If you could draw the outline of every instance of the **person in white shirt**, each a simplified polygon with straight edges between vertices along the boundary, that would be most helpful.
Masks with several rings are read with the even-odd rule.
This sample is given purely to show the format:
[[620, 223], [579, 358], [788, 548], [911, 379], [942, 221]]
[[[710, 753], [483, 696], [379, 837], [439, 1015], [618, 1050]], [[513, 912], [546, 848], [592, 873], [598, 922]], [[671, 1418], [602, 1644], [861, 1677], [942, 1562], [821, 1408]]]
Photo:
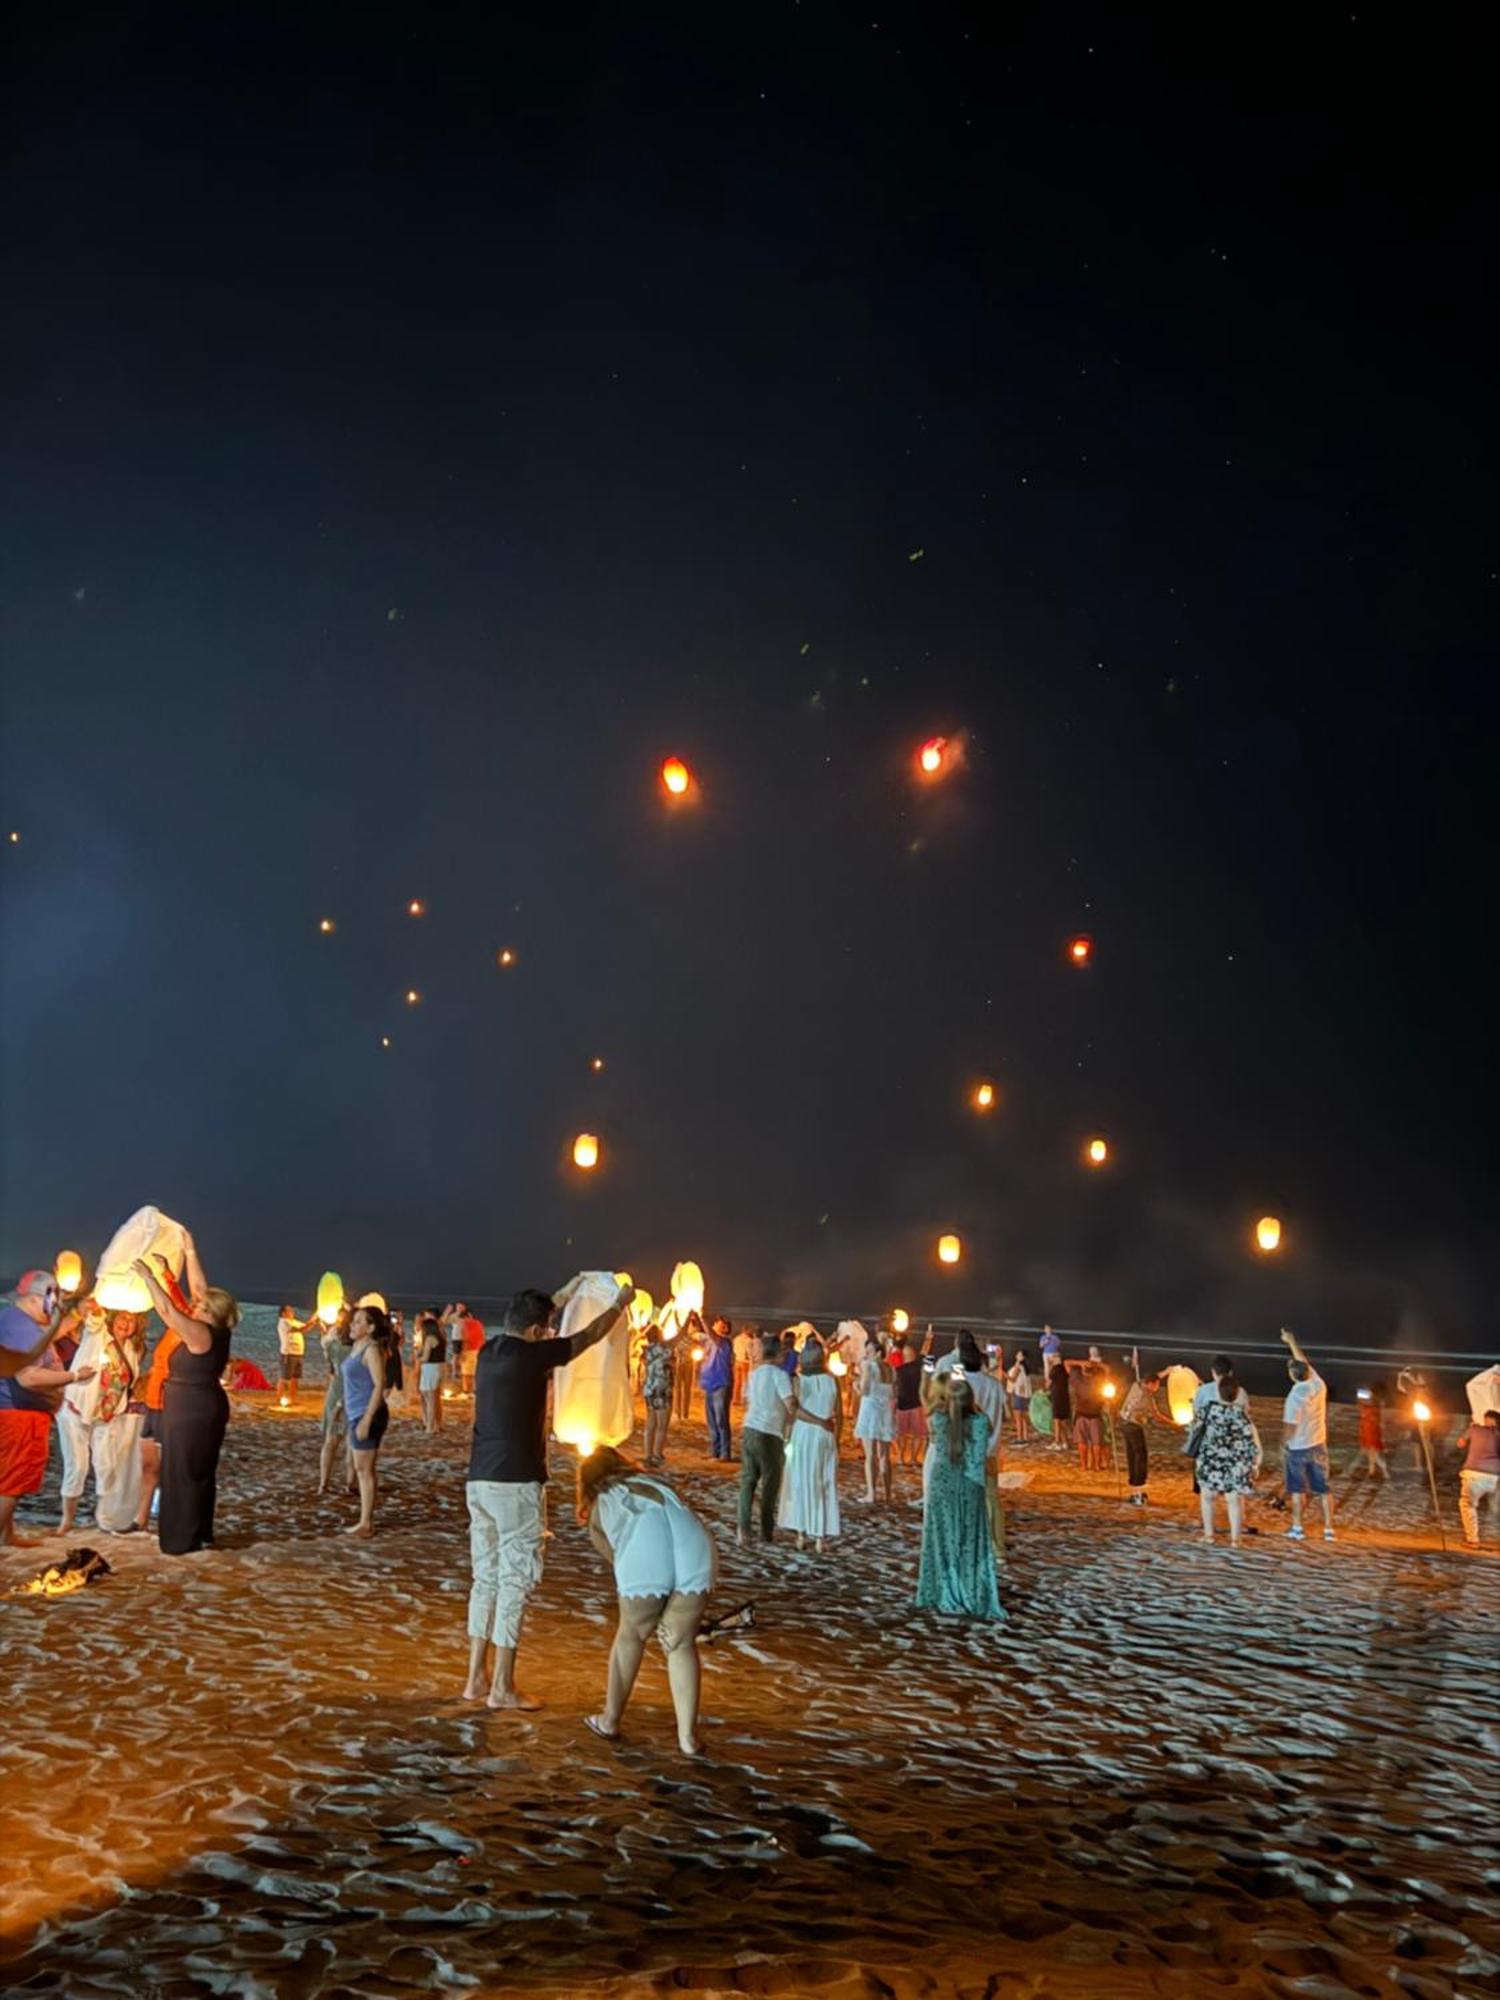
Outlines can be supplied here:
[[283, 1305], [277, 1321], [277, 1331], [280, 1360], [277, 1388], [278, 1399], [285, 1405], [295, 1396], [303, 1373], [306, 1323], [298, 1320], [295, 1309], [289, 1305]]
[[1328, 1474], [1326, 1384], [1312, 1366], [1295, 1333], [1282, 1328], [1281, 1339], [1289, 1351], [1288, 1371], [1292, 1385], [1284, 1404], [1284, 1482], [1293, 1517], [1288, 1536], [1298, 1541], [1305, 1538], [1302, 1516], [1304, 1495], [1309, 1493], [1319, 1497], [1324, 1521], [1323, 1539], [1331, 1543], [1335, 1538]]
[[761, 1539], [768, 1544], [774, 1539], [780, 1493], [785, 1467], [785, 1441], [792, 1420], [793, 1394], [791, 1380], [781, 1363], [782, 1345], [779, 1335], [769, 1334], [761, 1342], [761, 1361], [749, 1374], [741, 1436], [741, 1464], [737, 1540], [741, 1547], [748, 1542], [756, 1491], [759, 1486]]
[[734, 1374], [733, 1389], [733, 1403], [736, 1408], [743, 1407], [749, 1377], [759, 1357], [760, 1341], [758, 1334], [742, 1326], [733, 1341]]
[[1500, 1362], [1496, 1362], [1469, 1380], [1466, 1385], [1466, 1393], [1473, 1424], [1482, 1424], [1488, 1411], [1493, 1410], [1500, 1411]]

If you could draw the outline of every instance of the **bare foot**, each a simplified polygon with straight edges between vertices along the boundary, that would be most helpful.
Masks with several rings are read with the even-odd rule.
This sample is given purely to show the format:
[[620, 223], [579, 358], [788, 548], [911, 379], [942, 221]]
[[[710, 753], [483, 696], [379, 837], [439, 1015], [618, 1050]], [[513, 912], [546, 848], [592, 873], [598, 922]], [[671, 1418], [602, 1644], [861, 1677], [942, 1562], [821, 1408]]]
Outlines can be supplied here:
[[486, 1706], [492, 1710], [512, 1710], [530, 1712], [540, 1709], [543, 1704], [539, 1699], [514, 1688], [504, 1691], [492, 1690], [487, 1698]]
[[31, 1549], [41, 1545], [39, 1541], [33, 1538], [13, 1534], [6, 1543], [5, 1546], [22, 1549]]
[[460, 1698], [466, 1702], [477, 1703], [485, 1699], [486, 1692], [483, 1681], [466, 1683]]
[[702, 1754], [701, 1747], [694, 1738], [679, 1738], [679, 1745], [682, 1755], [695, 1758]]
[[354, 1537], [367, 1539], [372, 1537], [373, 1529], [371, 1525], [358, 1523], [343, 1530], [345, 1534]]

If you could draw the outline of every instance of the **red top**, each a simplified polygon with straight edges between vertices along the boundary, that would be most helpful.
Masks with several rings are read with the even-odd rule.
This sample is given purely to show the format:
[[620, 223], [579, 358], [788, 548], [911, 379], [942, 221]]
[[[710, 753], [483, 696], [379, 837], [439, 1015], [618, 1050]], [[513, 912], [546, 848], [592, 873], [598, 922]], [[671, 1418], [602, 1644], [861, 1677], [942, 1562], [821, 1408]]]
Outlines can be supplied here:
[[485, 1330], [482, 1322], [471, 1315], [465, 1318], [462, 1324], [462, 1345], [466, 1350], [476, 1352], [484, 1346]]

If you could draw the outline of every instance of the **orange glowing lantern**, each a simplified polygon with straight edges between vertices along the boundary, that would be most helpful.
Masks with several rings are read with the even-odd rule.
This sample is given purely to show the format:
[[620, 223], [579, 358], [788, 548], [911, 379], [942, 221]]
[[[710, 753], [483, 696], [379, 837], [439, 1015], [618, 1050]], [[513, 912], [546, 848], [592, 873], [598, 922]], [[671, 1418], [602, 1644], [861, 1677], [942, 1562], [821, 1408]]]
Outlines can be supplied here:
[[576, 1136], [572, 1150], [573, 1163], [582, 1170], [592, 1170], [598, 1163], [600, 1152], [600, 1144], [597, 1136], [591, 1133], [581, 1132]]
[[904, 1335], [910, 1327], [910, 1315], [904, 1308], [895, 1308], [890, 1315], [890, 1323], [893, 1334]]
[[414, 898], [410, 900], [407, 906], [407, 914], [414, 918], [420, 918], [426, 915], [426, 906], [422, 900]]
[[919, 771], [925, 777], [931, 778], [941, 774], [946, 761], [948, 744], [946, 737], [938, 736], [927, 740], [920, 748], [917, 760]]
[[497, 964], [502, 969], [509, 969], [517, 963], [517, 955], [514, 949], [507, 947], [499, 950], [497, 954]]
[[323, 1325], [330, 1327], [336, 1323], [343, 1306], [345, 1294], [341, 1277], [336, 1272], [327, 1271], [318, 1283], [316, 1313]]
[[1280, 1246], [1282, 1234], [1282, 1226], [1279, 1218], [1270, 1215], [1261, 1217], [1255, 1228], [1255, 1242], [1259, 1251], [1268, 1254], [1276, 1252]]
[[420, 1004], [422, 996], [417, 989], [407, 989], [405, 996], [405, 1001], [408, 1006], [414, 1007]]
[[981, 1082], [973, 1089], [972, 1100], [975, 1108], [982, 1111], [987, 1111], [993, 1107], [996, 1101], [996, 1088], [993, 1082], [986, 1080]]
[[604, 1058], [597, 1056], [591, 1059], [590, 1068], [593, 1073], [598, 1074], [603, 1072], [606, 1066]]
[[330, 935], [335, 932], [336, 926], [333, 919], [325, 916], [319, 921], [319, 932], [324, 935]]
[[55, 1266], [55, 1275], [59, 1290], [62, 1294], [70, 1296], [78, 1293], [82, 1280], [82, 1261], [78, 1252], [65, 1249], [58, 1254]]
[[691, 781], [691, 772], [683, 760], [674, 756], [665, 760], [661, 768], [661, 781], [667, 793], [675, 797], [682, 797], [688, 792]]
[[954, 1233], [944, 1233], [937, 1241], [937, 1258], [941, 1263], [951, 1266], [959, 1263], [962, 1256], [962, 1245], [960, 1237]]
[[1090, 963], [1094, 947], [1093, 938], [1085, 934], [1079, 934], [1072, 937], [1067, 943], [1067, 955], [1071, 964], [1080, 967], [1085, 967]]
[[1090, 1165], [1096, 1167], [1104, 1166], [1109, 1159], [1109, 1145], [1103, 1137], [1094, 1137], [1088, 1141], [1085, 1150], [1085, 1158]]

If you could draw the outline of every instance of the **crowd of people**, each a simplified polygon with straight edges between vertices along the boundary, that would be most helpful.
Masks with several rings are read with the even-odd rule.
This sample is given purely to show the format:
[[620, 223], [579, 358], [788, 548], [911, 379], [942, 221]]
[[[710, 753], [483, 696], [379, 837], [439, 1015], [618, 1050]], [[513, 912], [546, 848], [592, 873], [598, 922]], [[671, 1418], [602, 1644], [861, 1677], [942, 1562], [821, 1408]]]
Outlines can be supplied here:
[[[844, 1441], [855, 1445], [865, 1508], [896, 1504], [899, 1472], [919, 1470], [922, 1531], [914, 1603], [921, 1610], [985, 1621], [1003, 1617], [999, 1581], [1006, 1545], [1000, 1457], [1008, 1447], [1075, 1450], [1084, 1472], [1116, 1472], [1133, 1506], [1147, 1505], [1152, 1428], [1166, 1428], [1191, 1460], [1204, 1540], [1215, 1541], [1221, 1502], [1230, 1545], [1238, 1548], [1267, 1453], [1231, 1357], [1215, 1356], [1184, 1430], [1159, 1401], [1165, 1382], [1130, 1356], [1117, 1374], [1098, 1349], [1067, 1358], [1052, 1327], [1043, 1328], [1036, 1371], [1023, 1349], [983, 1348], [966, 1330], [941, 1354], [936, 1340], [846, 1324], [830, 1339], [806, 1323], [778, 1333], [689, 1314], [679, 1323], [637, 1325], [629, 1341], [630, 1372], [644, 1412], [641, 1464], [604, 1445], [580, 1458], [577, 1515], [612, 1572], [619, 1608], [602, 1705], [588, 1725], [604, 1738], [616, 1736], [650, 1637], [661, 1640], [682, 1752], [697, 1752], [697, 1636], [718, 1571], [713, 1536], [662, 1474], [673, 1428], [701, 1394], [711, 1460], [739, 1463], [735, 1539], [742, 1549], [787, 1537], [819, 1556], [843, 1531], [839, 1476]], [[279, 1406], [305, 1393], [309, 1336], [324, 1360], [318, 1493], [340, 1483], [358, 1502], [350, 1536], [375, 1533], [381, 1445], [398, 1406], [436, 1433], [453, 1398], [469, 1399], [472, 1436], [466, 1484], [471, 1570], [467, 1699], [505, 1710], [538, 1705], [515, 1679], [524, 1610], [542, 1575], [551, 1383], [555, 1372], [619, 1330], [635, 1293], [623, 1283], [612, 1305], [567, 1337], [557, 1327], [582, 1275], [554, 1294], [519, 1292], [491, 1330], [461, 1302], [404, 1317], [370, 1292], [321, 1319], [284, 1306], [277, 1322]], [[161, 1259], [134, 1267], [162, 1329], [150, 1345], [147, 1312], [106, 1310], [91, 1297], [63, 1300], [52, 1272], [28, 1271], [0, 1316], [0, 1541], [17, 1546], [16, 1504], [41, 1486], [55, 1427], [62, 1455], [60, 1530], [71, 1532], [91, 1475], [96, 1529], [113, 1535], [154, 1531], [169, 1556], [213, 1547], [218, 1462], [229, 1416], [230, 1342], [240, 1311], [230, 1294], [209, 1285], [190, 1236], [180, 1280]], [[1295, 1334], [1283, 1331], [1289, 1379], [1280, 1445], [1288, 1537], [1305, 1540], [1309, 1499], [1324, 1540], [1334, 1541], [1326, 1383]], [[1469, 1383], [1470, 1423], [1462, 1430], [1459, 1511], [1465, 1544], [1478, 1547], [1484, 1509], [1500, 1513], [1500, 1364]], [[1380, 1391], [1361, 1396], [1359, 1451], [1369, 1478], [1390, 1476]]]

